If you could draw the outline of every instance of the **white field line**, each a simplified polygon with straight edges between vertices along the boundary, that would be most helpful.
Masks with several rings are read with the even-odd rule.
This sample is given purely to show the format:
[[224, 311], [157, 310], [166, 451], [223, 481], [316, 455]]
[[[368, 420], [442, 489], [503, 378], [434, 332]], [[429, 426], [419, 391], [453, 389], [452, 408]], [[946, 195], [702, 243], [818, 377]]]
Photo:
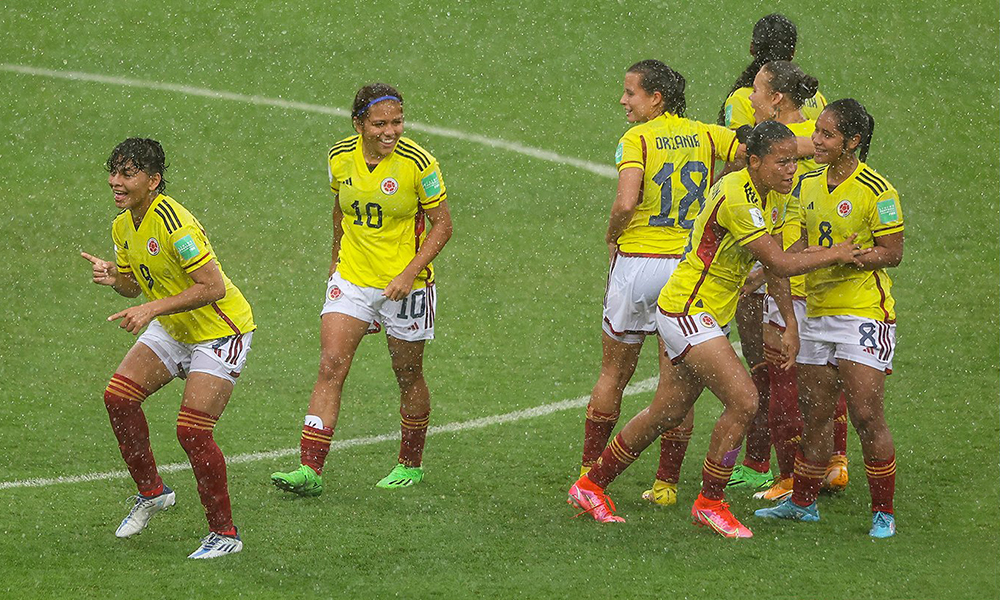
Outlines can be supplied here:
[[[544, 416], [557, 412], [585, 406], [589, 400], [588, 395], [503, 414], [429, 427], [428, 435], [458, 432], [482, 428]], [[0, 490], [16, 488], [39, 487], [46, 487], [57, 484], [66, 484], [129, 478], [129, 473], [125, 470], [112, 471], [51, 478], [41, 478], [0, 482]], [[226, 462], [231, 465], [298, 455], [299, 447], [243, 454], [227, 457]], [[388, 434], [334, 441], [331, 445], [331, 450], [339, 450], [399, 439], [401, 434], [397, 431]], [[655, 376], [629, 385], [623, 393], [627, 396], [652, 391], [657, 385], [658, 377]], [[162, 473], [169, 473], [190, 470], [189, 462], [160, 465], [157, 469]]]
[[[213, 99], [226, 100], [264, 106], [344, 117], [350, 117], [350, 112], [346, 109], [292, 101], [256, 95], [247, 95], [177, 84], [72, 71], [60, 71], [19, 65], [0, 63], [0, 70], [28, 75], [87, 82], [172, 92]], [[419, 132], [476, 143], [492, 148], [506, 150], [542, 160], [574, 167], [608, 178], [618, 178], [615, 167], [561, 155], [557, 153], [527, 146], [522, 144], [407, 120], [406, 127]]]

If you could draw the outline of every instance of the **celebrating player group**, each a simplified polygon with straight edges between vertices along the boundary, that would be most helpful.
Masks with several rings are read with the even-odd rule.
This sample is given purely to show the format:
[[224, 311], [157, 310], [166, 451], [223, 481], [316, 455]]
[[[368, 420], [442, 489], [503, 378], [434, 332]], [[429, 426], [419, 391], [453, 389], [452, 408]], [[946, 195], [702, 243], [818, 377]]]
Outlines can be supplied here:
[[[621, 522], [606, 489], [657, 437], [661, 437], [660, 465], [653, 486], [642, 497], [657, 505], [676, 503], [678, 475], [691, 434], [692, 406], [706, 387], [723, 403], [702, 468], [702, 487], [691, 508], [693, 522], [725, 537], [752, 538], [751, 529], [733, 515], [725, 501], [725, 490], [756, 489], [755, 497], [778, 504], [755, 511], [760, 518], [819, 521], [817, 498], [821, 488], [837, 491], [847, 486], [846, 430], [848, 414], [859, 436], [872, 500], [871, 537], [894, 536], [895, 451], [883, 410], [884, 377], [891, 372], [895, 341], [895, 311], [887, 268], [900, 264], [903, 251], [903, 220], [897, 191], [866, 162], [875, 122], [859, 101], [850, 98], [828, 103], [818, 91], [819, 81], [792, 62], [797, 39], [796, 28], [787, 18], [773, 13], [754, 26], [750, 49], [754, 60], [738, 78], [719, 115], [723, 128], [684, 119], [684, 78], [658, 60], [640, 61], [626, 71], [621, 103], [633, 127], [620, 139], [616, 156], [620, 179], [606, 234], [612, 259], [604, 305], [603, 362], [586, 414], [581, 477], [569, 488], [568, 502], [601, 523]], [[652, 403], [630, 420], [612, 440], [623, 390], [635, 369], [644, 336], [658, 335], [661, 376]], [[727, 339], [732, 321], [738, 322], [746, 369]], [[774, 482], [769, 465], [773, 442], [781, 476]], [[714, 158], [728, 161], [719, 180], [713, 180]], [[736, 463], [745, 439], [743, 464]]]
[[[606, 233], [610, 266], [603, 308], [602, 363], [586, 412], [580, 477], [569, 489], [567, 501], [600, 523], [621, 522], [606, 489], [653, 441], [660, 437], [660, 466], [643, 499], [662, 507], [677, 503], [680, 470], [693, 429], [694, 402], [708, 388], [724, 405], [713, 429], [691, 513], [693, 522], [726, 537], [749, 538], [753, 533], [729, 511], [724, 494], [745, 488], [772, 505], [756, 511], [758, 517], [818, 522], [817, 497], [822, 489], [840, 491], [847, 485], [847, 416], [859, 435], [872, 501], [871, 537], [894, 536], [895, 451], [883, 410], [884, 377], [892, 370], [896, 318], [887, 267], [899, 265], [903, 250], [903, 220], [897, 191], [865, 162], [875, 122], [858, 100], [844, 99], [827, 104], [815, 79], [793, 62], [797, 33], [791, 21], [777, 14], [762, 18], [754, 27], [750, 50], [753, 60], [734, 85], [715, 125], [686, 118], [685, 77], [659, 60], [643, 60], [626, 69], [621, 103], [631, 126], [617, 145], [618, 186]], [[144, 530], [153, 516], [175, 505], [175, 494], [157, 472], [142, 402], [176, 377], [186, 379], [176, 434], [190, 460], [210, 530], [189, 558], [212, 558], [240, 552], [244, 544], [233, 522], [224, 456], [212, 436], [246, 361], [256, 327], [249, 303], [224, 273], [202, 225], [166, 191], [164, 150], [154, 139], [129, 138], [115, 148], [106, 164], [118, 214], [111, 228], [116, 256], [110, 261], [85, 253], [94, 281], [132, 299], [142, 294], [148, 300], [107, 318], [138, 338], [110, 379], [103, 398], [122, 457], [138, 489], [133, 505], [115, 533], [124, 539]], [[269, 477], [277, 489], [307, 498], [323, 493], [323, 470], [340, 411], [342, 389], [359, 344], [366, 335], [383, 331], [400, 393], [401, 443], [395, 466], [375, 486], [388, 489], [406, 488], [424, 480], [422, 459], [432, 403], [423, 370], [424, 343], [434, 338], [436, 287], [432, 263], [453, 234], [442, 171], [435, 157], [404, 135], [403, 95], [394, 87], [376, 82], [357, 91], [352, 110], [353, 135], [334, 144], [327, 155], [332, 194], [332, 256], [321, 312], [321, 363], [302, 426], [298, 467]], [[613, 436], [623, 396], [647, 336], [657, 337], [660, 377], [652, 402]], [[728, 340], [732, 322], [738, 324], [745, 367]], [[771, 446], [778, 462], [779, 477], [770, 474]]]

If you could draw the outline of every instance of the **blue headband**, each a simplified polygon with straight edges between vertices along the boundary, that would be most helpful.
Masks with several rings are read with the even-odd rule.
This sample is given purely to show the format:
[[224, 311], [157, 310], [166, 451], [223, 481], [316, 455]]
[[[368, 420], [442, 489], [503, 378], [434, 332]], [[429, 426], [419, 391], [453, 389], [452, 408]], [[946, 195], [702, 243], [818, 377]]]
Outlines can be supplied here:
[[398, 97], [391, 95], [386, 95], [376, 98], [371, 101], [362, 109], [358, 113], [358, 117], [364, 114], [369, 108], [375, 104], [385, 100], [394, 100], [401, 103], [401, 101]]

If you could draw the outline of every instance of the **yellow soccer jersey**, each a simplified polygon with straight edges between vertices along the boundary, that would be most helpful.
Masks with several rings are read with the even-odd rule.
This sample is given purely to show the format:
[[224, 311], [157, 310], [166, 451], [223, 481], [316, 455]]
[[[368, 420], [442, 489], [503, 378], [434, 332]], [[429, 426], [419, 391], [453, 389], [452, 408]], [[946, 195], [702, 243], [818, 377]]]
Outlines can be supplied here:
[[220, 301], [192, 310], [155, 318], [174, 339], [184, 343], [197, 343], [252, 331], [256, 328], [250, 305], [240, 291], [224, 273], [202, 226], [195, 217], [171, 197], [160, 194], [154, 200], [136, 229], [130, 211], [122, 211], [114, 220], [112, 230], [118, 271], [131, 274], [138, 281], [145, 296], [151, 301], [179, 294], [193, 285], [190, 274], [215, 259], [226, 285], [226, 294]]
[[[874, 238], [903, 232], [903, 218], [898, 193], [891, 184], [861, 161], [849, 177], [832, 191], [827, 188], [827, 167], [805, 174], [800, 181], [800, 207], [809, 245], [829, 247], [844, 240], [853, 233], [858, 234], [854, 242], [865, 248], [874, 246]], [[847, 265], [834, 265], [806, 274], [807, 317], [850, 315], [890, 322], [895, 320], [894, 301], [891, 295], [891, 280], [884, 269], [862, 270]]]
[[[370, 171], [362, 154], [360, 136], [355, 135], [338, 142], [329, 152], [330, 188], [337, 197], [342, 214], [343, 236], [341, 240], [338, 270], [346, 280], [363, 287], [385, 288], [413, 259], [426, 236], [423, 211], [439, 206], [446, 198], [446, 190], [437, 160], [406, 136], [399, 139], [393, 152]], [[433, 282], [433, 268], [429, 265], [414, 281], [414, 290]]]
[[[783, 249], [787, 249], [801, 237], [801, 222], [798, 218], [798, 187], [797, 185], [787, 212], [787, 217], [781, 231], [783, 242]], [[810, 137], [815, 130], [815, 120], [807, 120], [802, 122], [787, 125], [797, 137]], [[811, 156], [798, 159], [795, 177], [797, 182], [802, 175], [820, 167]], [[789, 277], [792, 297], [805, 298], [805, 275]]]
[[685, 256], [661, 292], [658, 301], [659, 309], [670, 316], [683, 315], [707, 311], [721, 324], [729, 323], [735, 315], [739, 291], [755, 262], [753, 255], [743, 246], [782, 227], [790, 195], [771, 192], [762, 200], [752, 183], [747, 168], [725, 176], [713, 186], [707, 205], [696, 220]]
[[[743, 87], [736, 90], [728, 97], [724, 105], [725, 123], [726, 127], [734, 130], [744, 125], [754, 126], [756, 122], [755, 113], [749, 99], [750, 95], [753, 91], [752, 87]], [[801, 109], [806, 119], [814, 121], [827, 104], [826, 98], [818, 90], [815, 95], [804, 102]]]
[[647, 122], [633, 127], [620, 139], [616, 153], [616, 161], [619, 172], [630, 167], [644, 170], [641, 197], [631, 221], [617, 240], [622, 253], [680, 257], [697, 216], [705, 202], [705, 191], [712, 181], [716, 159], [733, 160], [738, 144], [735, 134], [724, 127], [706, 124], [669, 114], [665, 114]]

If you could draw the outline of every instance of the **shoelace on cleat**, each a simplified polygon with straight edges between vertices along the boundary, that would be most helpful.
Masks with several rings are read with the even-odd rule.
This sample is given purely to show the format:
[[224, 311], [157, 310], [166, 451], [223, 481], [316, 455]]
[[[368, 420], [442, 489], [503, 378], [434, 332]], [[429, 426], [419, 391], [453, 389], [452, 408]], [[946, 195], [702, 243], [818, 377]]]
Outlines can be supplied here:
[[584, 514], [590, 513], [593, 517], [593, 512], [599, 508], [604, 508], [610, 515], [614, 515], [616, 509], [614, 504], [610, 497], [604, 494], [592, 492], [601, 503], [595, 505], [576, 514], [573, 518], [576, 518]]

